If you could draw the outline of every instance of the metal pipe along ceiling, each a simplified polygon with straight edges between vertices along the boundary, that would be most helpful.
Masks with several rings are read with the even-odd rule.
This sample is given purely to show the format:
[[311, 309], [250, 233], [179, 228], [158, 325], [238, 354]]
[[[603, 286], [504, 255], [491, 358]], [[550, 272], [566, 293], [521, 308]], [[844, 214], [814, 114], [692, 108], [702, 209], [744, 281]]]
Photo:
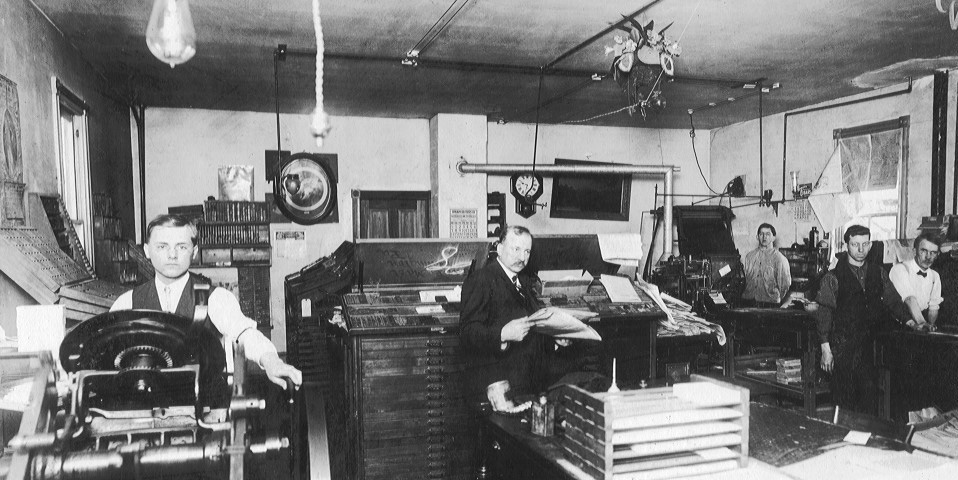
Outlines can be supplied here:
[[679, 166], [657, 165], [544, 165], [518, 164], [472, 164], [462, 161], [457, 164], [457, 169], [461, 174], [474, 173], [482, 173], [494, 175], [511, 175], [517, 173], [531, 173], [550, 174], [561, 173], [584, 174], [619, 174], [664, 176], [664, 190], [663, 223], [667, 227], [663, 229], [663, 253], [659, 261], [667, 260], [672, 251], [672, 235], [673, 179], [674, 173], [680, 171]]

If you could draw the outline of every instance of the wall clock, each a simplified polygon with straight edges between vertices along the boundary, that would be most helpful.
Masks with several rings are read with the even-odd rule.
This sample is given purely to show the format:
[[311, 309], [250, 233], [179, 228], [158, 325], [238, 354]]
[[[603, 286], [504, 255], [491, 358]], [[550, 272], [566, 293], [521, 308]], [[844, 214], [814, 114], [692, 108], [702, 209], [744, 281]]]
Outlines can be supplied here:
[[511, 178], [511, 192], [516, 200], [516, 213], [525, 218], [531, 217], [536, 211], [536, 200], [542, 195], [543, 183], [542, 175], [531, 173], [516, 173]]

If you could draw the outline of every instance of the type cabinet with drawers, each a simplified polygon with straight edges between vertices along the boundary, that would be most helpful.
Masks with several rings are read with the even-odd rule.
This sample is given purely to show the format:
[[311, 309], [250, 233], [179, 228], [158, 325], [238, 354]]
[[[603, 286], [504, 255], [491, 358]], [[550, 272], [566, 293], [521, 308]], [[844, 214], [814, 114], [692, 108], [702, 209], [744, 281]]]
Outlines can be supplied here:
[[[344, 297], [346, 329], [342, 338], [347, 391], [349, 458], [351, 477], [359, 480], [388, 479], [464, 479], [472, 477], [476, 437], [476, 423], [463, 399], [462, 378], [463, 365], [459, 355], [458, 313], [441, 311], [421, 315], [415, 308], [424, 306], [417, 298], [400, 291], [348, 294]], [[454, 309], [443, 303], [431, 303], [432, 310]]]

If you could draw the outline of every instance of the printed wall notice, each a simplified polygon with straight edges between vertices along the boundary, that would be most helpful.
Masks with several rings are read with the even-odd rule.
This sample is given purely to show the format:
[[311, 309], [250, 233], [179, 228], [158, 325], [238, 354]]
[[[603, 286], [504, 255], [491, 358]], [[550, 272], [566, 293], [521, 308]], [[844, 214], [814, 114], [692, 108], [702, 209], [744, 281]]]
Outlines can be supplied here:
[[305, 259], [307, 252], [306, 250], [305, 231], [277, 231], [275, 234], [273, 245], [277, 258], [301, 259]]
[[478, 237], [477, 222], [477, 209], [450, 209], [450, 226], [449, 237], [455, 239], [469, 239]]

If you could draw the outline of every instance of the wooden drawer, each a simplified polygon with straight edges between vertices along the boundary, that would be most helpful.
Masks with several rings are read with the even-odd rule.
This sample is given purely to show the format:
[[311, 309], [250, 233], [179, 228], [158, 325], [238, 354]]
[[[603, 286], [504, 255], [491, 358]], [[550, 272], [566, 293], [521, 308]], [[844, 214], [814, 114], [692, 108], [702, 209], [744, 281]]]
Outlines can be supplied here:
[[[472, 468], [475, 453], [473, 449], [464, 449], [452, 452], [424, 453], [421, 449], [417, 452], [405, 452], [395, 453], [389, 450], [378, 450], [368, 453], [370, 457], [375, 457], [375, 462], [367, 464], [367, 478], [407, 478], [426, 479], [431, 478], [444, 479], [459, 475], [468, 474]], [[378, 477], [382, 475], [388, 475], [392, 475], [387, 477]], [[404, 474], [417, 475], [405, 477]]]
[[391, 395], [371, 395], [365, 398], [363, 409], [364, 413], [413, 410], [418, 409], [454, 409], [458, 410], [467, 408], [459, 391], [446, 393], [420, 392], [403, 394], [401, 398]]
[[419, 368], [424, 372], [427, 367], [460, 367], [464, 364], [458, 356], [444, 355], [410, 355], [406, 356], [399, 356], [390, 358], [370, 359], [364, 359], [360, 362], [362, 370], [368, 375], [378, 375], [382, 370], [387, 369], [392, 370], [406, 368], [408, 369]]
[[467, 414], [465, 415], [426, 419], [419, 418], [413, 419], [409, 418], [378, 422], [364, 422], [363, 441], [372, 441], [407, 437], [411, 436], [422, 437], [439, 437], [445, 435], [474, 434], [476, 429], [471, 426], [471, 417]]
[[372, 395], [379, 394], [392, 394], [397, 392], [436, 391], [444, 391], [454, 387], [459, 388], [463, 381], [462, 373], [458, 372], [424, 375], [402, 375], [368, 376], [362, 380], [362, 391]]
[[424, 335], [420, 336], [397, 338], [390, 338], [386, 339], [380, 338], [365, 338], [360, 340], [361, 348], [366, 352], [372, 352], [380, 350], [402, 350], [409, 351], [410, 349], [427, 348], [458, 348], [459, 344], [459, 339], [457, 335], [438, 335], [430, 336]]
[[[398, 364], [382, 366], [382, 360], [380, 364], [374, 364], [365, 370], [365, 377], [384, 377], [401, 375], [410, 376], [420, 375], [420, 376], [440, 374], [446, 374], [463, 371], [465, 367], [464, 363], [456, 362], [443, 363], [435, 362], [424, 362], [425, 364], [411, 366], [400, 361]], [[431, 365], [428, 363], [434, 363], [437, 365]]]

